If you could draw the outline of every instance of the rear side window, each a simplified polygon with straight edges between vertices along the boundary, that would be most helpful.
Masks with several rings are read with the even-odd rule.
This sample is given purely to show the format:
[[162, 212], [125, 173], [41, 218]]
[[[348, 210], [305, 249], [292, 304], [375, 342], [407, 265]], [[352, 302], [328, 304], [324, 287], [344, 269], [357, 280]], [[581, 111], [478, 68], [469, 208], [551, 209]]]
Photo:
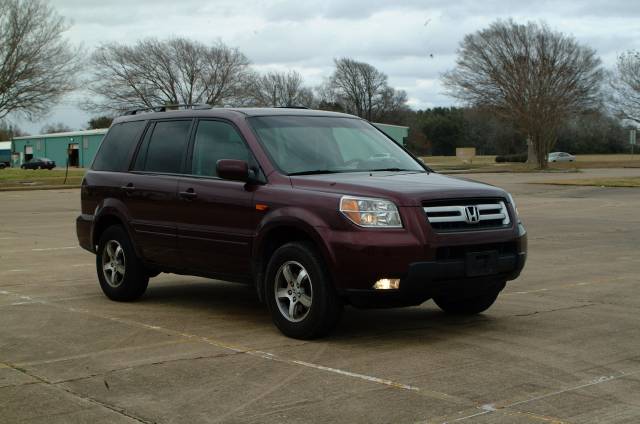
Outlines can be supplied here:
[[250, 154], [241, 137], [232, 125], [218, 121], [200, 121], [196, 133], [194, 146], [191, 172], [195, 175], [208, 176], [217, 176], [216, 165], [218, 160], [225, 159], [230, 159], [241, 160], [249, 162], [250, 158]]
[[188, 140], [189, 131], [191, 124], [190, 120], [182, 121], [162, 121], [156, 123], [151, 133], [150, 137], [146, 137], [142, 145], [135, 164], [135, 170], [141, 171], [167, 173], [181, 173]]
[[127, 170], [131, 153], [136, 146], [139, 138], [146, 124], [146, 121], [134, 121], [114, 125], [108, 132], [104, 139], [92, 165], [92, 169], [100, 171], [123, 171]]

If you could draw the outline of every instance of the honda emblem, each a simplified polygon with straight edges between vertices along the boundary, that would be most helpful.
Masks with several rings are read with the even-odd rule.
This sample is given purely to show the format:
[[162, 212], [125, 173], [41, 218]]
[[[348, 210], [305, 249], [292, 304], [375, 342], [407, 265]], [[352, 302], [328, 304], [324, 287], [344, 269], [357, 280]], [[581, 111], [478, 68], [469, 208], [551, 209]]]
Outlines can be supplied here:
[[477, 206], [468, 206], [466, 207], [465, 208], [465, 221], [469, 224], [476, 224], [478, 223], [480, 219], [479, 212]]

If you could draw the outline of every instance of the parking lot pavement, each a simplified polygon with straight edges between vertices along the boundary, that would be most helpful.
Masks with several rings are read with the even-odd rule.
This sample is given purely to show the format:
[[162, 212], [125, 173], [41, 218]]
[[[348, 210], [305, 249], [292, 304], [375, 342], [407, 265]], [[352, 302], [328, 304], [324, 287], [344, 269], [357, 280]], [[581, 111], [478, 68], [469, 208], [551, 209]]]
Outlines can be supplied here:
[[513, 192], [529, 232], [530, 258], [521, 278], [509, 284], [492, 309], [477, 317], [449, 317], [440, 312], [431, 301], [414, 308], [364, 311], [348, 308], [337, 331], [325, 340], [306, 342], [286, 338], [277, 331], [250, 288], [204, 279], [164, 274], [152, 280], [144, 299], [135, 303], [113, 303], [102, 296], [95, 276], [94, 257], [76, 246], [74, 220], [79, 208], [79, 191], [0, 192], [0, 422], [72, 423], [225, 422], [239, 423], [326, 422], [367, 423], [384, 422], [565, 423], [640, 422], [640, 214], [640, 189], [630, 189], [529, 185], [525, 182], [545, 179], [546, 175], [508, 174], [475, 174], [470, 177], [502, 186]]

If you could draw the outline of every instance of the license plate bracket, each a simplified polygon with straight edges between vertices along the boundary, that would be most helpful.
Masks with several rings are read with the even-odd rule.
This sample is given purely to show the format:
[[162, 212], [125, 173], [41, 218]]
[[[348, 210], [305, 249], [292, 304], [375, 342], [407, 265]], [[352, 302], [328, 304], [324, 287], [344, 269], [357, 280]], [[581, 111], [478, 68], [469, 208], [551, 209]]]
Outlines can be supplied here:
[[470, 252], [466, 253], [466, 258], [465, 262], [466, 266], [466, 275], [469, 277], [476, 277], [497, 274], [498, 256], [498, 251], [483, 251], [481, 252]]

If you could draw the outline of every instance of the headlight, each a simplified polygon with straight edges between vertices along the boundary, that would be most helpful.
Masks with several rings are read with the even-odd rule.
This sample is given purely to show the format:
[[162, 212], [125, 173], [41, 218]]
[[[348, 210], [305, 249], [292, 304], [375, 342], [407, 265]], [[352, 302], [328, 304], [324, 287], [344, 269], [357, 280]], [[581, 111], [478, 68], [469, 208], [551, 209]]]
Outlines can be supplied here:
[[340, 211], [350, 220], [356, 224], [363, 227], [388, 228], [402, 228], [402, 224], [398, 210], [395, 204], [387, 200], [372, 198], [363, 198], [347, 196], [343, 196], [340, 201]]
[[517, 216], [519, 215], [517, 207], [515, 201], [513, 197], [510, 193], [507, 193], [509, 200], [509, 201], [513, 207], [516, 213], [516, 217]]

